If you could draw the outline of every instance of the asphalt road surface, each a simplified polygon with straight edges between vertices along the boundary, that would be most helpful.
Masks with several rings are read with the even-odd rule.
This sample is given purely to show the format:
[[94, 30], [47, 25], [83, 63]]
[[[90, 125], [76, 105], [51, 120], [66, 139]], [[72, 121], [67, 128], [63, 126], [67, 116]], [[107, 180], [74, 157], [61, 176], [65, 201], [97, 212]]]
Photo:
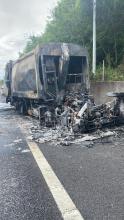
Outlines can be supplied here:
[[5, 104], [0, 104], [0, 220], [62, 220], [60, 219], [70, 220], [124, 220], [124, 140], [121, 136], [121, 141], [110, 141], [102, 143], [95, 143], [91, 149], [82, 145], [58, 146], [46, 144], [37, 144], [26, 139], [27, 132], [25, 128], [26, 119], [16, 114], [14, 110], [6, 108]]

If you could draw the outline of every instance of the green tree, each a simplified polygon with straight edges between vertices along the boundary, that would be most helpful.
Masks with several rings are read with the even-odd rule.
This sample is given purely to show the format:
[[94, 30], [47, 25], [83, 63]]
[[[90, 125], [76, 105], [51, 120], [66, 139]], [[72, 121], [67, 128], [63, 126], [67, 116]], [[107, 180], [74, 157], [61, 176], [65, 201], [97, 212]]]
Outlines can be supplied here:
[[38, 44], [42, 43], [42, 37], [41, 36], [37, 36], [34, 35], [30, 36], [27, 42], [26, 46], [21, 54], [20, 52], [19, 55], [20, 56], [21, 56], [29, 52], [35, 48]]
[[[33, 49], [38, 43], [51, 42], [68, 42], [80, 44], [87, 47], [89, 51], [90, 57], [92, 53], [92, 16], [93, 0], [60, 0], [57, 6], [55, 7], [47, 24], [46, 29], [43, 35], [37, 37], [33, 36], [30, 37], [24, 50], [24, 54], [25, 53]], [[97, 64], [99, 65], [104, 59], [106, 64], [109, 66], [115, 67], [119, 65], [123, 58], [124, 48], [123, 50], [124, 40], [124, 0], [98, 0], [97, 3]]]

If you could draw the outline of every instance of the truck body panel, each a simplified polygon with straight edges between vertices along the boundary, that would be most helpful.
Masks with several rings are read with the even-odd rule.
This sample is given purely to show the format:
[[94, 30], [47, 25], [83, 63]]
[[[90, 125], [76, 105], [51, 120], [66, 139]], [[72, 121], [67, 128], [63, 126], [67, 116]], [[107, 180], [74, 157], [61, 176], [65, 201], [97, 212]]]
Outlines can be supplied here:
[[86, 49], [78, 45], [73, 44], [59, 43], [49, 43], [36, 47], [33, 51], [26, 55], [20, 58], [14, 63], [10, 74], [6, 73], [11, 75], [11, 94], [8, 94], [12, 97], [41, 100], [45, 101], [52, 100], [50, 99], [57, 101], [62, 99], [64, 95], [67, 90], [71, 91], [76, 90], [88, 91], [90, 86], [89, 81], [89, 75], [88, 54]]

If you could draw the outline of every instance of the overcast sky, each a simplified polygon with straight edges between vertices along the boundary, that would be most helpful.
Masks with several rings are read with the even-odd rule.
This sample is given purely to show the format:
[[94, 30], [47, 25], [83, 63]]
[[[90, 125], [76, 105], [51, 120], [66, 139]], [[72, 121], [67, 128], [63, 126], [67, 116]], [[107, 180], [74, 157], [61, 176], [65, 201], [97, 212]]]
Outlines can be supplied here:
[[4, 71], [4, 67], [7, 61], [11, 59], [15, 60], [18, 56], [19, 51], [22, 51], [26, 43], [26, 39], [32, 34], [39, 34], [44, 31], [47, 19], [47, 18], [50, 14], [50, 12], [55, 6], [58, 0], [0, 0], [0, 79], [2, 76]]

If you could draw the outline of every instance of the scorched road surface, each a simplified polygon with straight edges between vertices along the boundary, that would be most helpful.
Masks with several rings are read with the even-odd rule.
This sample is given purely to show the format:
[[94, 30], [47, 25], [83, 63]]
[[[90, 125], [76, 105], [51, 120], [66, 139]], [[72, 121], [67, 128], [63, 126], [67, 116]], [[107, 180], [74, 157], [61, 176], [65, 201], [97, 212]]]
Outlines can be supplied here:
[[[64, 146], [58, 146], [47, 144], [38, 144], [33, 143], [33, 147], [29, 148], [29, 144], [26, 140], [26, 135], [20, 127], [20, 117], [23, 122], [21, 125], [22, 128], [27, 119], [23, 118], [15, 114], [14, 110], [3, 109], [0, 106], [0, 220], [59, 220], [63, 219], [74, 220], [82, 219], [87, 220], [124, 220], [124, 144], [123, 139], [117, 142], [98, 143], [89, 148], [82, 144], [78, 145]], [[64, 197], [63, 204], [68, 201], [67, 208], [74, 206], [75, 217], [69, 213], [64, 218], [62, 200]], [[57, 184], [56, 195], [53, 191], [53, 183]], [[48, 172], [45, 173], [44, 166]], [[51, 182], [49, 181], [48, 174], [51, 180]]]

